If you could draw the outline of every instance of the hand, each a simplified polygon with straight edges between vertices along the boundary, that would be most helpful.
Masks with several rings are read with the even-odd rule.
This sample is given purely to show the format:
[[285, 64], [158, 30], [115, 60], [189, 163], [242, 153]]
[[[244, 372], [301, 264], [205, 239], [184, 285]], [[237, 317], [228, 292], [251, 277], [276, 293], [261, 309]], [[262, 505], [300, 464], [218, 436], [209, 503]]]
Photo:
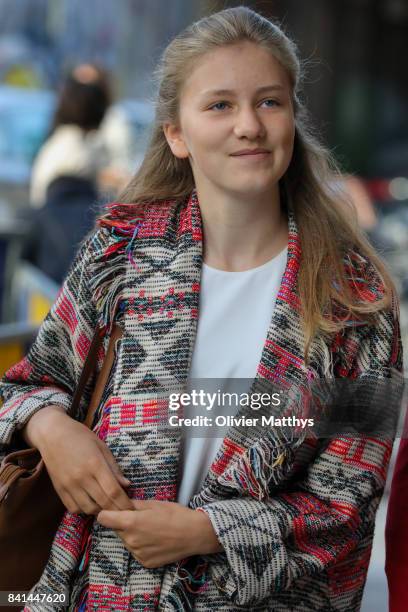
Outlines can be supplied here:
[[31, 430], [32, 436], [41, 454], [54, 487], [67, 509], [72, 513], [98, 514], [101, 509], [120, 510], [128, 510], [134, 508], [124, 488], [131, 484], [122, 474], [109, 448], [89, 428], [73, 419], [64, 412], [43, 408], [31, 418], [37, 417], [35, 426]]
[[166, 565], [196, 554], [209, 554], [222, 551], [222, 547], [218, 540], [209, 518], [205, 512], [190, 509], [180, 504], [173, 502], [150, 500], [133, 500], [134, 509], [130, 511], [101, 511], [97, 517], [97, 521], [103, 526], [113, 529], [122, 540], [128, 551], [145, 567], [150, 569]]

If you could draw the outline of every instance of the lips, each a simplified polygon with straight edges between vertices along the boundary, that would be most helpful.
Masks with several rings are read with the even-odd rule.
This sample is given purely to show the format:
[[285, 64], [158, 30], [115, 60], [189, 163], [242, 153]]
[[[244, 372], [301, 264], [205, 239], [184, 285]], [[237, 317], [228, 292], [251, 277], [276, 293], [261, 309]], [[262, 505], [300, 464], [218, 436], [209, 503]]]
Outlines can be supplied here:
[[235, 156], [248, 156], [253, 155], [268, 154], [271, 152], [265, 149], [255, 149], [251, 150], [249, 149], [247, 150], [241, 150], [230, 155]]

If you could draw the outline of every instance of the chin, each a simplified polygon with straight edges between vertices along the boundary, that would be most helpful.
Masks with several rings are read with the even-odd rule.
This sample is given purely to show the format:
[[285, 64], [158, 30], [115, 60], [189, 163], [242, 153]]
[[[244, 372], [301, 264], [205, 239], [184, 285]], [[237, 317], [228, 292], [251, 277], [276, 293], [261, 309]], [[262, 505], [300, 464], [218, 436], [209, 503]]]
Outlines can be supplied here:
[[231, 187], [231, 191], [237, 194], [243, 195], [247, 195], [253, 197], [264, 195], [264, 194], [269, 192], [272, 193], [276, 188], [279, 182], [278, 180], [273, 182], [269, 181], [260, 181], [252, 180], [249, 177], [248, 180], [244, 181], [241, 178], [241, 181], [237, 182]]

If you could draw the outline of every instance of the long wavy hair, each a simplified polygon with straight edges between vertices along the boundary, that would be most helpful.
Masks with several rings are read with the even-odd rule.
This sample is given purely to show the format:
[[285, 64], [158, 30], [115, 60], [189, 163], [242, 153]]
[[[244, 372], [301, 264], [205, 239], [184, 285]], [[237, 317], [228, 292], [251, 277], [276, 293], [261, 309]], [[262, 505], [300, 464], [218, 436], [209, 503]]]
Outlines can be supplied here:
[[[290, 200], [299, 230], [302, 254], [298, 280], [298, 286], [305, 339], [305, 352], [306, 360], [312, 339], [319, 332], [331, 334], [342, 330], [349, 319], [375, 321], [376, 313], [391, 306], [395, 286], [387, 269], [359, 228], [355, 209], [351, 202], [335, 188], [342, 179], [340, 170], [327, 148], [320, 143], [313, 130], [306, 110], [299, 95], [304, 74], [304, 67], [299, 59], [296, 46], [277, 25], [247, 7], [240, 6], [215, 13], [192, 24], [170, 42], [164, 51], [154, 74], [157, 87], [154, 121], [151, 138], [141, 166], [118, 199], [125, 206], [138, 202], [158, 202], [170, 199], [184, 199], [190, 195], [194, 187], [194, 179], [189, 160], [175, 157], [167, 142], [162, 127], [165, 122], [178, 123], [180, 92], [187, 76], [204, 54], [219, 47], [249, 41], [265, 48], [281, 63], [290, 78], [295, 118], [295, 139], [293, 156], [286, 172], [280, 183], [281, 192]], [[350, 286], [350, 272], [345, 270], [344, 257], [353, 247], [374, 266], [382, 287], [375, 301], [366, 298]], [[339, 308], [346, 316], [338, 317]]]

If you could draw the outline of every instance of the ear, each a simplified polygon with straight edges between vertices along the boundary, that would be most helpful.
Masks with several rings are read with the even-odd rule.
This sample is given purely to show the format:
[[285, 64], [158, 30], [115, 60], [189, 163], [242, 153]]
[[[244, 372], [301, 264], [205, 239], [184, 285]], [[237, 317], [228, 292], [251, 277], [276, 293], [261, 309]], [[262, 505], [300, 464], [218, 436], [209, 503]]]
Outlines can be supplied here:
[[189, 157], [189, 152], [186, 145], [183, 137], [181, 128], [175, 124], [165, 123], [163, 126], [163, 131], [170, 148], [175, 157], [180, 158], [180, 159]]

